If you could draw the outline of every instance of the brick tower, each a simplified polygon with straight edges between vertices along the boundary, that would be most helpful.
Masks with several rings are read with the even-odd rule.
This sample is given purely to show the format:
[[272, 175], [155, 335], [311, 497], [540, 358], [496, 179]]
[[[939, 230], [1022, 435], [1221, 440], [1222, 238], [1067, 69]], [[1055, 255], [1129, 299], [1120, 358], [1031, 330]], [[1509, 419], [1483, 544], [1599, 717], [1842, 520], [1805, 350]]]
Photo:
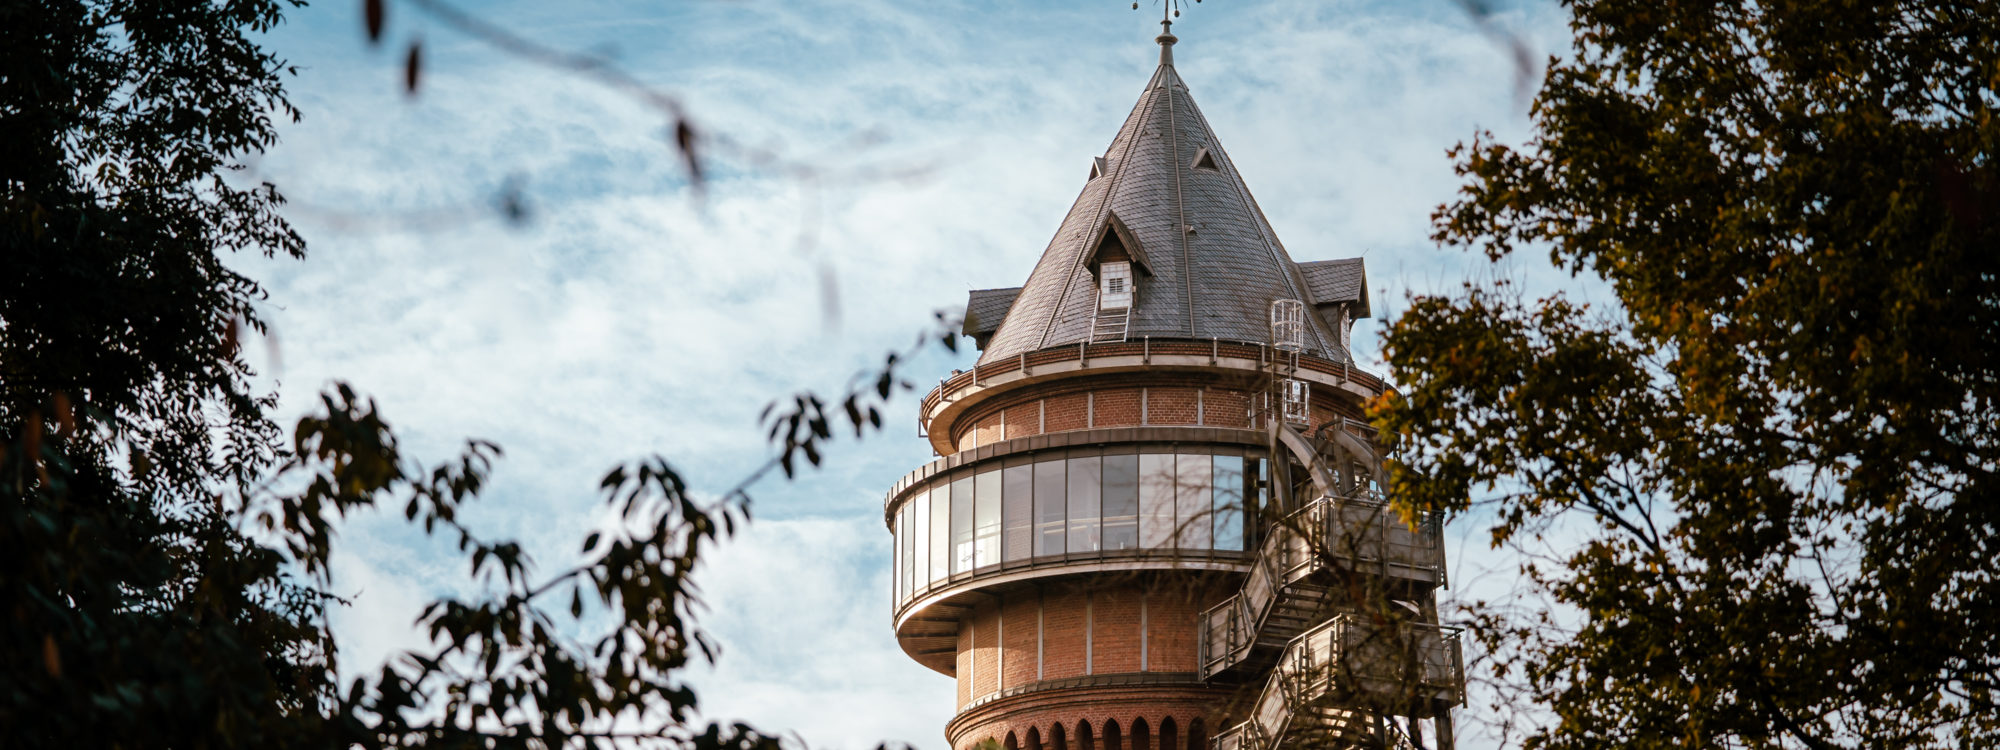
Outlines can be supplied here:
[[1385, 389], [1379, 378], [1353, 367], [1347, 341], [1352, 320], [1370, 315], [1361, 259], [1292, 262], [1174, 69], [1170, 28], [1159, 36], [1160, 65], [1108, 149], [1090, 160], [1086, 184], [1023, 286], [971, 292], [964, 330], [983, 352], [972, 370], [955, 373], [924, 398], [919, 416], [939, 459], [906, 476], [888, 494], [885, 513], [895, 544], [892, 600], [895, 635], [909, 657], [956, 680], [958, 714], [945, 727], [951, 748], [966, 750], [989, 738], [1010, 750], [1208, 750], [1451, 745], [1450, 708], [1460, 702], [1462, 679], [1455, 633], [1436, 625], [1435, 590], [1445, 582], [1437, 518], [1407, 526], [1380, 503], [1378, 441], [1361, 419], [1364, 402]]

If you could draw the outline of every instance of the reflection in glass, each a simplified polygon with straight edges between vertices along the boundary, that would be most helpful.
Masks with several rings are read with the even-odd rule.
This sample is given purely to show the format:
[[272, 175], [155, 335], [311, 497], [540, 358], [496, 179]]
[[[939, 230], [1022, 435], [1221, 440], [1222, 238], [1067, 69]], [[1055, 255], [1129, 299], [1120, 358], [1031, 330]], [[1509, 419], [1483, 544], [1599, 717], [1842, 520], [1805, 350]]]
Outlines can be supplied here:
[[978, 475], [975, 481], [975, 542], [973, 566], [982, 567], [999, 562], [999, 545], [1002, 495], [1001, 486], [1001, 471], [989, 470]]
[[1212, 499], [1212, 464], [1210, 455], [1184, 455], [1176, 456], [1176, 511], [1175, 518], [1178, 542], [1176, 546], [1191, 549], [1206, 549], [1211, 547]]
[[1139, 458], [1140, 528], [1140, 545], [1149, 549], [1173, 546], [1175, 521], [1175, 456], [1159, 454], [1142, 454]]
[[949, 575], [949, 537], [950, 497], [948, 485], [940, 485], [933, 488], [930, 494], [930, 550], [929, 561], [930, 581], [935, 582], [943, 580]]
[[902, 542], [903, 554], [903, 588], [906, 597], [914, 593], [917, 580], [916, 546], [916, 539], [920, 535], [914, 532], [916, 506], [921, 503], [906, 501], [903, 514], [903, 538]]
[[950, 528], [952, 544], [951, 570], [953, 574], [968, 572], [972, 567], [974, 503], [972, 478], [968, 476], [952, 482], [950, 486], [951, 519]]
[[986, 470], [913, 493], [893, 516], [892, 593], [901, 602], [956, 574], [1038, 556], [1141, 549], [1246, 550], [1256, 540], [1247, 520], [1269, 501], [1269, 462], [1258, 456], [1149, 453], [1051, 458], [1035, 463]]
[[930, 579], [929, 575], [930, 543], [930, 504], [928, 494], [916, 494], [911, 497], [910, 503], [914, 508], [911, 531], [913, 539], [913, 592], [926, 588]]
[[1138, 511], [1139, 507], [1138, 484], [1139, 455], [1110, 455], [1103, 458], [1103, 550], [1128, 550], [1138, 548]]
[[1099, 527], [1101, 514], [1102, 458], [1098, 456], [1068, 459], [1067, 499], [1069, 532], [1067, 551], [1071, 553], [1096, 551], [1100, 548]]
[[1032, 556], [1033, 522], [1032, 509], [1032, 465], [1020, 465], [1003, 469], [1003, 489], [1004, 561], [1026, 560]]
[[902, 562], [909, 559], [902, 553], [902, 539], [906, 530], [910, 530], [910, 524], [903, 524], [902, 517], [909, 506], [901, 506], [890, 520], [890, 538], [896, 541], [896, 546], [890, 552], [890, 564], [888, 564], [888, 601], [893, 602], [902, 602], [902, 591], [906, 577], [902, 572]]
[[1036, 555], [1056, 555], [1064, 553], [1066, 532], [1065, 517], [1065, 476], [1063, 460], [1037, 462], [1034, 466], [1034, 503], [1036, 511], [1037, 529]]
[[1244, 459], [1239, 456], [1218, 456], [1213, 459], [1214, 474], [1214, 548], [1225, 550], [1243, 550], [1244, 546], [1242, 519], [1245, 511], [1244, 500]]

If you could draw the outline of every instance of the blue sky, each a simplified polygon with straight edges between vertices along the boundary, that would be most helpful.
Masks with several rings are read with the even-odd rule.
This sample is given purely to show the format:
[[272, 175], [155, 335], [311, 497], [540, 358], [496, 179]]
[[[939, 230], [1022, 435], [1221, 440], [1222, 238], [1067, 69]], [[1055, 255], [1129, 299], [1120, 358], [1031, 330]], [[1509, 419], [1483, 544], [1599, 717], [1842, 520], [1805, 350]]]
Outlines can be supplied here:
[[[1115, 2], [954, 4], [892, 1], [463, 3], [483, 18], [550, 46], [601, 53], [647, 84], [678, 96], [703, 130], [814, 168], [816, 179], [734, 158], [717, 161], [703, 201], [694, 200], [659, 113], [597, 83], [502, 55], [409, 7], [391, 3], [384, 45], [365, 43], [359, 1], [329, 0], [294, 12], [267, 44], [302, 69], [288, 87], [304, 116], [250, 172], [286, 192], [311, 255], [304, 263], [244, 257], [238, 265], [267, 283], [280, 360], [267, 363], [287, 421], [337, 378], [373, 395], [419, 457], [444, 461], [467, 436], [495, 440], [508, 451], [471, 520], [490, 535], [522, 538], [546, 569], [562, 565], [597, 523], [595, 479], [617, 461], [660, 452], [702, 487], [725, 488], [768, 455], [755, 419], [766, 402], [805, 387], [828, 393], [964, 301], [967, 289], [1020, 284], [1156, 64], [1157, 4]], [[1429, 243], [1429, 213], [1458, 186], [1444, 150], [1482, 129], [1519, 144], [1529, 129], [1510, 54], [1450, 0], [1282, 3], [1216, 0], [1189, 7], [1175, 28], [1177, 67], [1295, 260], [1366, 256], [1377, 319], [1356, 326], [1361, 362], [1380, 372], [1374, 333], [1410, 294], [1504, 273], [1537, 290], [1573, 286], [1561, 273], [1517, 264], [1504, 268]], [[725, 647], [721, 669], [696, 675], [707, 715], [797, 733], [815, 747], [868, 748], [885, 739], [936, 749], [951, 711], [950, 681], [903, 658], [890, 633], [882, 491], [932, 455], [914, 431], [913, 396], [887, 414], [888, 430], [833, 450], [826, 470], [756, 488], [758, 520], [702, 571], [709, 626]], [[335, 570], [356, 604], [336, 616], [350, 666], [367, 666], [420, 641], [408, 624], [430, 596], [472, 592], [455, 557], [387, 515], [349, 524]], [[1552, 3], [1502, 4], [1494, 19], [1541, 57], [1566, 48], [1565, 18]], [[1471, 543], [1457, 549], [1459, 596], [1505, 564]], [[511, 182], [531, 205], [528, 223], [505, 223], [490, 205]], [[418, 96], [402, 92], [402, 49], [420, 39], [426, 63]], [[921, 384], [970, 361], [936, 352], [908, 371]]]

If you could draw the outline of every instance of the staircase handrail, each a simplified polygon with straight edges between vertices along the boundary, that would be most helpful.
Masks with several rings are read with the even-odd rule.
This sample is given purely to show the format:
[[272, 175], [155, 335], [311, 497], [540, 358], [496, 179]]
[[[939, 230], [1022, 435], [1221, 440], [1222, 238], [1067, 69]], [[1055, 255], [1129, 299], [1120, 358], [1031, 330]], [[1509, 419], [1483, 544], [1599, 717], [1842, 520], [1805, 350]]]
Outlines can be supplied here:
[[[1204, 667], [1226, 660], [1233, 662], [1256, 641], [1256, 633], [1261, 632], [1277, 598], [1277, 593], [1297, 570], [1317, 563], [1317, 554], [1307, 554], [1304, 559], [1280, 567], [1276, 561], [1285, 556], [1295, 530], [1304, 530], [1309, 536], [1307, 550], [1316, 550], [1325, 526], [1322, 497], [1291, 513], [1266, 536], [1240, 592], [1203, 613], [1203, 624], [1213, 622], [1214, 612], [1230, 609], [1222, 654], [1205, 654]], [[1204, 650], [1211, 639], [1205, 637], [1202, 643]]]

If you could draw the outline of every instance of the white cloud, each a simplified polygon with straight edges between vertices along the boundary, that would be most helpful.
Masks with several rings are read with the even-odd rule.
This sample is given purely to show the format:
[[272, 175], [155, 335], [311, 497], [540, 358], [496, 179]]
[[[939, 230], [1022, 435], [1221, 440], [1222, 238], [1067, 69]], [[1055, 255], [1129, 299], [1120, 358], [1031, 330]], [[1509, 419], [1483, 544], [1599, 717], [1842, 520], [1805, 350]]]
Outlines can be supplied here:
[[[307, 117], [257, 169], [300, 202], [295, 218], [312, 245], [308, 262], [242, 260], [273, 289], [269, 311], [284, 351], [283, 408], [297, 414], [330, 379], [345, 379], [378, 398], [410, 448], [429, 460], [449, 459], [464, 436], [494, 438], [507, 449], [489, 493], [469, 515], [490, 536], [520, 536], [546, 570], [572, 558], [577, 541], [597, 521], [595, 480], [615, 461], [661, 451], [704, 489], [725, 487], [766, 455], [754, 418], [767, 400], [803, 387], [830, 391], [929, 324], [931, 310], [963, 304], [965, 289], [1020, 283], [1152, 69], [1152, 20], [1121, 6], [951, 7], [884, 1], [859, 3], [517, 4], [482, 7], [489, 19], [564, 48], [614, 47], [621, 66], [681, 97], [704, 129], [826, 166], [926, 167], [922, 179], [805, 184], [741, 162], [718, 161], [704, 204], [694, 205], [660, 113], [586, 80], [511, 60], [396, 5], [388, 47], [368, 50], [348, 4], [302, 9], [271, 44], [307, 70], [290, 88]], [[1181, 73], [1294, 256], [1302, 260], [1367, 254], [1378, 310], [1398, 308], [1404, 291], [1446, 289], [1485, 262], [1430, 247], [1428, 213], [1457, 187], [1443, 150], [1484, 126], [1517, 143], [1527, 130], [1509, 56], [1443, 0], [1429, 6], [1347, 3], [1198, 6], [1176, 28]], [[816, 745], [871, 747], [882, 738], [937, 746], [950, 711], [950, 683], [901, 656], [890, 630], [883, 585], [889, 550], [880, 517], [881, 492], [928, 458], [907, 396], [888, 414], [885, 434], [833, 451], [829, 470], [758, 488], [759, 520], [702, 573], [714, 630], [728, 646], [721, 671], [700, 677], [708, 711], [801, 732]], [[352, 669], [417, 639], [401, 625], [460, 568], [384, 517], [353, 524], [336, 568], [358, 605], [337, 618]], [[494, 218], [489, 202], [511, 175], [521, 178], [535, 220], [514, 228]], [[1532, 40], [1563, 39], [1560, 11], [1535, 4], [1501, 17]], [[429, 63], [418, 97], [402, 94], [396, 44], [421, 34]], [[907, 372], [920, 386], [965, 360], [932, 354]], [[836, 274], [839, 327], [822, 321], [821, 268]]]

